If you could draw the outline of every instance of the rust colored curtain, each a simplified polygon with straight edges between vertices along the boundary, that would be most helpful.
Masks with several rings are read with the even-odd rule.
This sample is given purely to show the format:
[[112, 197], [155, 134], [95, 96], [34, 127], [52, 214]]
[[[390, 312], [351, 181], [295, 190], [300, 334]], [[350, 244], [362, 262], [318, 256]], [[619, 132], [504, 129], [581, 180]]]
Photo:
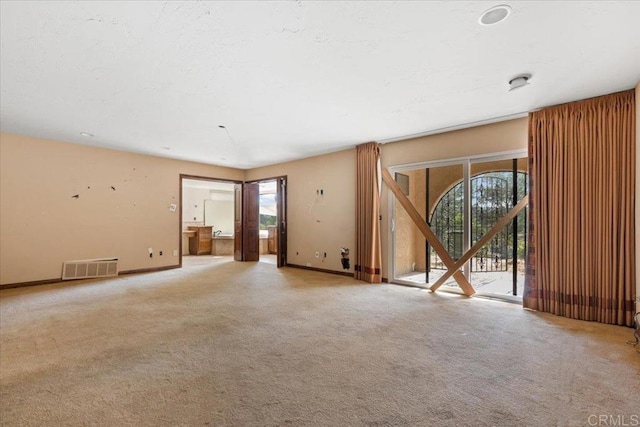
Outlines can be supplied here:
[[373, 142], [356, 146], [356, 240], [354, 268], [355, 272], [355, 278], [372, 283], [381, 283], [381, 248], [379, 214], [380, 208], [380, 148], [378, 144]]
[[553, 107], [529, 114], [530, 195], [530, 234], [527, 272], [523, 302], [525, 307], [577, 319], [629, 326], [633, 324], [635, 293], [635, 233], [634, 212], [635, 178], [635, 101], [633, 90]]

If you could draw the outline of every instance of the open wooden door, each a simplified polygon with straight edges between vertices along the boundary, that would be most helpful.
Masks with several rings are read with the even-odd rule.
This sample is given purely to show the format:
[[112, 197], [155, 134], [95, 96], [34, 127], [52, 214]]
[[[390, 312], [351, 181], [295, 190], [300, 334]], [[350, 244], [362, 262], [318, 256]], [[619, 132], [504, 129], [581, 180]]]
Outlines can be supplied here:
[[234, 261], [243, 261], [243, 217], [242, 213], [243, 209], [243, 184], [235, 184], [234, 191], [234, 201], [235, 205], [234, 210]]
[[278, 229], [277, 265], [278, 268], [286, 266], [287, 262], [287, 227], [286, 204], [287, 193], [286, 190], [287, 182], [286, 177], [280, 177], [277, 181], [277, 207]]
[[245, 183], [243, 191], [244, 201], [242, 228], [243, 242], [242, 241], [243, 251], [243, 261], [259, 261], [260, 246], [259, 231], [260, 216], [259, 211], [259, 184], [257, 183]]

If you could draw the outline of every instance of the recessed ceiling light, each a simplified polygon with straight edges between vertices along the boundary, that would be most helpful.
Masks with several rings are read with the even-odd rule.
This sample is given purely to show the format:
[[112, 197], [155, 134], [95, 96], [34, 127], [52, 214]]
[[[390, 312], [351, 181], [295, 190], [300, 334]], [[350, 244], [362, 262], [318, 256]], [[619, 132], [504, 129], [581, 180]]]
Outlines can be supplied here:
[[489, 9], [483, 13], [480, 17], [478, 22], [482, 25], [487, 26], [496, 24], [506, 19], [510, 15], [511, 11], [511, 7], [507, 5], [499, 5]]
[[170, 150], [170, 147], [166, 146], [160, 147], [164, 150]]
[[80, 135], [84, 137], [94, 137], [94, 134], [87, 132], [80, 132]]
[[509, 87], [510, 87], [509, 91], [512, 91], [528, 85], [530, 80], [531, 76], [530, 74], [524, 74], [515, 77], [509, 81]]

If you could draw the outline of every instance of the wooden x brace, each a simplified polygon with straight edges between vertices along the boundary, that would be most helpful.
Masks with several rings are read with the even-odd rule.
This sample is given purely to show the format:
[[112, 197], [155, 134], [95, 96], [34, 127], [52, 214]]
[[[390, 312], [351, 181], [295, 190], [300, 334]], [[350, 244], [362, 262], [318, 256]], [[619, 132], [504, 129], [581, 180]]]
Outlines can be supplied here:
[[415, 224], [434, 249], [447, 268], [451, 271], [453, 276], [465, 295], [470, 296], [476, 292], [459, 268], [452, 270], [455, 264], [455, 262], [441, 243], [431, 229], [423, 219], [412, 203], [403, 192], [391, 175], [387, 168], [382, 168], [382, 174], [383, 180], [409, 215]]
[[467, 297], [473, 295], [475, 291], [460, 269], [472, 257], [522, 210], [528, 204], [528, 195], [526, 196], [502, 218], [475, 244], [456, 262], [452, 258], [425, 221], [424, 221], [415, 207], [412, 203], [406, 196], [386, 168], [382, 168], [382, 172], [383, 180], [394, 194], [418, 228], [436, 252], [447, 268], [445, 274], [438, 279], [430, 288], [431, 291], [436, 291], [452, 275]]
[[[470, 259], [506, 225], [528, 204], [528, 194], [523, 199], [503, 217], [480, 239], [454, 264], [452, 268], [459, 269]], [[433, 291], [437, 290], [451, 275], [451, 267], [429, 288]]]

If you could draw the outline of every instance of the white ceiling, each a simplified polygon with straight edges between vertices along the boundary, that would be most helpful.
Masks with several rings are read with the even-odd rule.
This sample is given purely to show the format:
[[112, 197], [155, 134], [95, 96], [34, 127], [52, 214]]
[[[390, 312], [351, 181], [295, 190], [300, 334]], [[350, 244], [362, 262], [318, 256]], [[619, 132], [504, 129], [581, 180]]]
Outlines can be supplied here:
[[[513, 11], [507, 20], [491, 27], [477, 24], [480, 13], [501, 2], [461, 1], [442, 2], [430, 1], [304, 1], [251, 2], [53, 1], [49, 2], [7, 1], [0, 2], [0, 96], [1, 131], [241, 168], [250, 168], [348, 148], [363, 142], [391, 140], [454, 126], [520, 114], [540, 107], [632, 88], [640, 79], [640, 1], [509, 1]], [[532, 73], [531, 85], [509, 93], [507, 81], [521, 73]], [[94, 137], [81, 137], [80, 132], [92, 133]]]

